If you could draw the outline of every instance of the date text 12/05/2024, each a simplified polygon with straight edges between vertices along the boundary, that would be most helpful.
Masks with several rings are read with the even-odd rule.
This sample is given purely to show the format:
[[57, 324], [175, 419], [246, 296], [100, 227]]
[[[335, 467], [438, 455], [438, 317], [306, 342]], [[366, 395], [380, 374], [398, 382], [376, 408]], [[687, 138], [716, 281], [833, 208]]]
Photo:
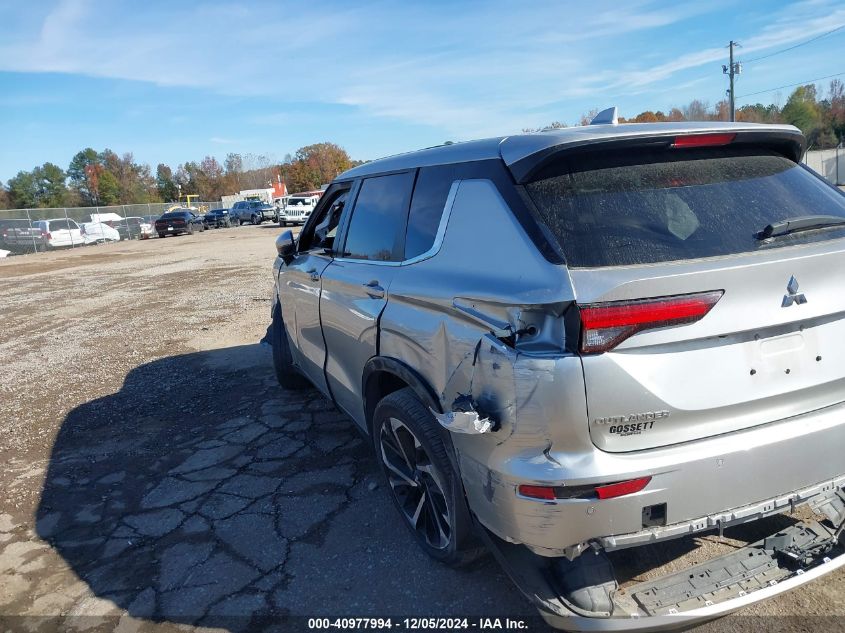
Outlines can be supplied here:
[[397, 619], [389, 618], [368, 618], [353, 617], [349, 618], [308, 618], [308, 628], [314, 630], [342, 629], [347, 630], [369, 630], [376, 631], [397, 629], [405, 630], [529, 630], [529, 623], [524, 619], [501, 618], [495, 617], [467, 618], [419, 617]]

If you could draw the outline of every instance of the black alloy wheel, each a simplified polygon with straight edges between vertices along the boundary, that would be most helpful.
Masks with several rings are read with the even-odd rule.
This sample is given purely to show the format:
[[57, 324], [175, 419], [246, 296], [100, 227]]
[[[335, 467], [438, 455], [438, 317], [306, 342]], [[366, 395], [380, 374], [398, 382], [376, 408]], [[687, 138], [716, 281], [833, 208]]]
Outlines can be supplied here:
[[391, 417], [380, 427], [379, 446], [388, 481], [399, 508], [405, 519], [429, 547], [435, 550], [444, 550], [450, 543], [452, 532], [451, 520], [443, 483], [423, 445], [410, 429], [397, 418]]

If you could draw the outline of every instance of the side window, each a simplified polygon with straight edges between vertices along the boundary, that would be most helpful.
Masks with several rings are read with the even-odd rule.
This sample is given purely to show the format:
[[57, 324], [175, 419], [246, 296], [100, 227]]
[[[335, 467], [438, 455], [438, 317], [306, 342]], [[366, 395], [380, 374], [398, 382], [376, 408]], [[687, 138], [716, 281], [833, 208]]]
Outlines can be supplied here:
[[355, 204], [347, 232], [343, 256], [356, 259], [365, 259], [381, 261], [397, 261], [403, 259], [397, 251], [403, 237], [410, 196], [414, 180], [414, 171], [390, 175], [368, 178], [363, 181]]
[[434, 242], [452, 184], [458, 177], [455, 167], [451, 165], [428, 167], [420, 170], [414, 190], [409, 213], [405, 244], [404, 259], [409, 259], [424, 253], [430, 249]]
[[65, 220], [54, 220], [50, 222], [50, 231], [67, 230], [68, 228], [68, 222]]
[[312, 222], [308, 222], [300, 234], [298, 242], [298, 252], [304, 252], [315, 248], [332, 249], [334, 245], [334, 240], [342, 212], [347, 200], [350, 188], [348, 184], [344, 184], [329, 190], [325, 195], [326, 204], [322, 206]]
[[312, 247], [318, 247], [331, 250], [333, 247], [338, 227], [342, 213], [348, 198], [349, 191], [347, 190], [340, 193], [329, 205], [327, 211], [316, 226], [314, 232], [314, 239]]

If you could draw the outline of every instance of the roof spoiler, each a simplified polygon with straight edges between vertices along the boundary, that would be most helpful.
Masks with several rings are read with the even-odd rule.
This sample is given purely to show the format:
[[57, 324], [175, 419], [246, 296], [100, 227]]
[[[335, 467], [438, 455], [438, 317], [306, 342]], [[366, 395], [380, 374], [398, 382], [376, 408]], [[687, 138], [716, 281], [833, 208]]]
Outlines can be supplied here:
[[641, 124], [597, 125], [594, 121], [605, 113], [600, 113], [590, 125], [566, 129], [541, 135], [519, 135], [506, 138], [500, 145], [500, 154], [517, 184], [533, 180], [549, 164], [572, 152], [595, 151], [614, 152], [632, 150], [639, 147], [647, 147], [655, 149], [672, 147], [677, 136], [733, 135], [732, 146], [750, 145], [767, 146], [799, 163], [805, 148], [804, 138], [800, 130], [792, 126], [776, 125], [681, 122]]
[[617, 107], [614, 106], [603, 110], [594, 116], [590, 122], [590, 125], [603, 125], [607, 124], [614, 125], [618, 125]]

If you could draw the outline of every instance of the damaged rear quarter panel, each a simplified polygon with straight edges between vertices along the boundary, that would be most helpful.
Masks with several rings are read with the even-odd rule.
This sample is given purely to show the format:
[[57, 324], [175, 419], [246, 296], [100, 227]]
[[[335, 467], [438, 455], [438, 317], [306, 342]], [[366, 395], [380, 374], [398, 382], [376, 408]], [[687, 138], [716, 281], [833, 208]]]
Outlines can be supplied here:
[[[515, 493], [516, 481], [565, 482], [565, 469], [549, 453], [553, 443], [580, 452], [590, 447], [581, 360], [563, 351], [562, 311], [574, 300], [567, 269], [545, 261], [521, 228], [492, 182], [485, 180], [464, 180], [459, 184], [440, 251], [431, 258], [401, 267], [391, 286], [390, 299], [381, 317], [380, 355], [405, 361], [428, 381], [445, 411], [450, 411], [456, 396], [470, 394], [476, 407], [496, 423], [496, 431], [479, 434], [451, 434], [471, 509], [488, 528], [507, 540], [533, 542], [530, 532], [548, 530], [556, 507], [519, 499]], [[540, 330], [532, 338], [554, 342], [548, 345], [530, 346], [530, 352], [523, 351], [519, 336], [514, 347], [490, 334], [504, 323], [515, 331], [523, 328], [527, 322]]]

